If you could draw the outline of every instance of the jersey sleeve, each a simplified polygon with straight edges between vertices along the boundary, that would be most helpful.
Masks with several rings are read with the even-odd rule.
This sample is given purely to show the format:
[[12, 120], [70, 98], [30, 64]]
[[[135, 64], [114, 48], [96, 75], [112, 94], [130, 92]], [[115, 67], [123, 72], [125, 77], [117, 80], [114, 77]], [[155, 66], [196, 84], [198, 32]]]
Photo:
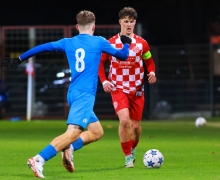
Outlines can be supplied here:
[[65, 52], [65, 39], [61, 39], [61, 40], [53, 42], [51, 42], [43, 44], [36, 46], [33, 48], [27, 51], [20, 56], [20, 58], [22, 61], [27, 59], [37, 54], [45, 52]]
[[126, 60], [128, 58], [130, 45], [128, 44], [124, 44], [122, 49], [118, 49], [114, 47], [104, 38], [102, 38], [102, 42], [101, 46], [102, 48], [102, 52], [108, 53], [109, 54], [119, 59], [120, 60]]
[[144, 40], [143, 47], [143, 57], [142, 55], [143, 60], [146, 65], [148, 73], [153, 72], [155, 73], [155, 64], [150, 51], [150, 48], [147, 42], [145, 41]]
[[106, 60], [110, 57], [109, 56], [107, 53], [102, 53], [102, 54], [99, 67], [99, 71], [98, 72], [99, 78], [102, 84], [105, 80], [107, 80], [105, 73], [105, 68], [104, 68]]
[[63, 39], [53, 42], [52, 41], [52, 45], [53, 47], [55, 52], [65, 52], [65, 50], [66, 38], [63, 38]]
[[148, 73], [153, 72], [155, 73], [155, 64], [153, 58], [152, 57], [147, 60], [144, 60], [144, 62], [146, 65]]
[[149, 59], [149, 56], [151, 56], [150, 49], [150, 48], [147, 42], [144, 40], [143, 45], [143, 54], [142, 58], [145, 60]]
[[45, 52], [55, 51], [53, 47], [51, 41], [50, 43], [46, 43], [41, 45], [36, 46], [25, 52], [21, 55], [20, 54], [20, 58], [22, 61], [27, 59], [35, 55], [40, 53]]

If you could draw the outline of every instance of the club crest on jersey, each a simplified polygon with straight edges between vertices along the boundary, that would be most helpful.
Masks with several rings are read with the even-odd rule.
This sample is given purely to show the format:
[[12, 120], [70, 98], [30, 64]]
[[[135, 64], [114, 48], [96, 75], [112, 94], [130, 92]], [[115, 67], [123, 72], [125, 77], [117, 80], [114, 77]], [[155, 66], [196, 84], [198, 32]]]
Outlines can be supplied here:
[[137, 53], [141, 50], [136, 46], [135, 46], [131, 49], [136, 53]]
[[116, 102], [113, 103], [114, 108], [115, 110], [118, 106], [118, 103]]

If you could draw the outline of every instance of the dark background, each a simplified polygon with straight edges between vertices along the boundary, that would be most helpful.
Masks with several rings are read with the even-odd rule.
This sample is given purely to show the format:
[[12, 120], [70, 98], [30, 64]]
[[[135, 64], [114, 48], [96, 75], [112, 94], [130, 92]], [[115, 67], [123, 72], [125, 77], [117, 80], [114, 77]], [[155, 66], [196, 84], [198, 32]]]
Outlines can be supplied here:
[[0, 26], [11, 25], [71, 25], [76, 23], [75, 16], [81, 10], [90, 10], [94, 12], [96, 16], [96, 24], [118, 24], [118, 11], [125, 6], [132, 6], [137, 10], [138, 14], [137, 22], [142, 23], [144, 30], [143, 38], [144, 36], [150, 44], [158, 45], [167, 44], [208, 43], [210, 34], [220, 34], [219, 22], [220, 8], [220, 0], [132, 0], [92, 0], [88, 1], [80, 0], [65, 0], [61, 1], [49, 0], [1, 0], [0, 5]]
[[[96, 24], [118, 24], [118, 13], [124, 6], [132, 6], [137, 10], [138, 14], [137, 22], [143, 24], [143, 36], [150, 44], [153, 56], [156, 63], [157, 83], [153, 85], [146, 84], [146, 106], [144, 114], [145, 118], [161, 118], [161, 114], [166, 117], [175, 112], [204, 111], [211, 110], [213, 114], [220, 115], [219, 104], [220, 75], [215, 73], [213, 69], [220, 66], [217, 54], [218, 45], [212, 47], [209, 43], [209, 39], [211, 35], [220, 35], [220, 0], [116, 0], [92, 0], [88, 1], [80, 0], [65, 0], [61, 1], [51, 0], [0, 0], [0, 31], [2, 26], [22, 26], [41, 25], [45, 26], [56, 25], [76, 25], [76, 14], [81, 10], [89, 10], [94, 12], [96, 16]], [[59, 95], [63, 93], [63, 87], [54, 86], [52, 83], [56, 78], [55, 73], [62, 71], [63, 66], [57, 63], [62, 63], [57, 55], [50, 57], [42, 55], [37, 61], [41, 64], [45, 63], [42, 68], [36, 68], [37, 79], [36, 92], [38, 92], [37, 98], [48, 106], [48, 116], [54, 116], [54, 113], [61, 114], [68, 112], [60, 108], [60, 104], [66, 96], [62, 97]], [[7, 81], [10, 88], [10, 95], [13, 100], [13, 110], [8, 111], [8, 115], [12, 116], [11, 112], [17, 113], [20, 112], [26, 113], [26, 75], [17, 71], [18, 75], [11, 74], [7, 74]], [[8, 33], [6, 37], [8, 45], [4, 47], [9, 52], [22, 52], [29, 47], [28, 32], [26, 29], [26, 36], [12, 28]], [[103, 90], [101, 83], [97, 95], [95, 111], [99, 116], [114, 115], [110, 97]], [[45, 43], [57, 36], [48, 35], [47, 31], [39, 30], [37, 44]], [[47, 61], [48, 57], [54, 60], [53, 66]], [[48, 84], [48, 89], [42, 92], [40, 90]], [[62, 33], [56, 32], [59, 38], [64, 36]], [[17, 96], [17, 92], [19, 85], [21, 96]], [[214, 60], [212, 53], [216, 55], [216, 59]], [[165, 106], [163, 102], [168, 102]]]

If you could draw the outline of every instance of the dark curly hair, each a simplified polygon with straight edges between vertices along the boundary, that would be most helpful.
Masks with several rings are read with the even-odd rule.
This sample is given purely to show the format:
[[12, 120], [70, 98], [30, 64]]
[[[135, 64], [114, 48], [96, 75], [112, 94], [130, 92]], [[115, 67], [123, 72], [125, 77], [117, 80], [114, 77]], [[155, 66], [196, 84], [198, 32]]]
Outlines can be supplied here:
[[124, 7], [124, 8], [120, 10], [118, 14], [119, 18], [119, 19], [123, 19], [123, 18], [127, 17], [131, 19], [137, 19], [137, 13], [135, 9], [131, 7]]

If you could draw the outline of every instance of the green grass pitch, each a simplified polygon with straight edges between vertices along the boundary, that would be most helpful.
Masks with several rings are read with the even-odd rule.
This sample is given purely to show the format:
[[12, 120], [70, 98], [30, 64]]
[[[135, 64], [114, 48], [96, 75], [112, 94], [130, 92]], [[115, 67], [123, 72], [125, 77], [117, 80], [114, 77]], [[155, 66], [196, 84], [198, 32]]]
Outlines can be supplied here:
[[[79, 180], [156, 180], [160, 179], [165, 180], [216, 180], [220, 179], [220, 118], [207, 118], [207, 122], [206, 126], [197, 129], [194, 124], [195, 119], [167, 120], [142, 121], [142, 133], [140, 142], [137, 148], [137, 156], [134, 168], [124, 168], [124, 157], [121, 149], [117, 131], [118, 131], [118, 120], [101, 120], [105, 133], [102, 139], [96, 142], [86, 146], [74, 153], [75, 172], [71, 173], [67, 172], [62, 165], [60, 153], [44, 165], [44, 174], [47, 180], [68, 180], [70, 179]], [[17, 122], [0, 121], [0, 179], [5, 180], [27, 180], [36, 179], [31, 171], [26, 164], [27, 159], [37, 154], [42, 149], [56, 136], [62, 133], [66, 130], [65, 120], [43, 121], [34, 120], [30, 122], [22, 121]], [[148, 169], [144, 166], [142, 161], [144, 153], [151, 148], [159, 149], [164, 156], [164, 164], [158, 169]]]

